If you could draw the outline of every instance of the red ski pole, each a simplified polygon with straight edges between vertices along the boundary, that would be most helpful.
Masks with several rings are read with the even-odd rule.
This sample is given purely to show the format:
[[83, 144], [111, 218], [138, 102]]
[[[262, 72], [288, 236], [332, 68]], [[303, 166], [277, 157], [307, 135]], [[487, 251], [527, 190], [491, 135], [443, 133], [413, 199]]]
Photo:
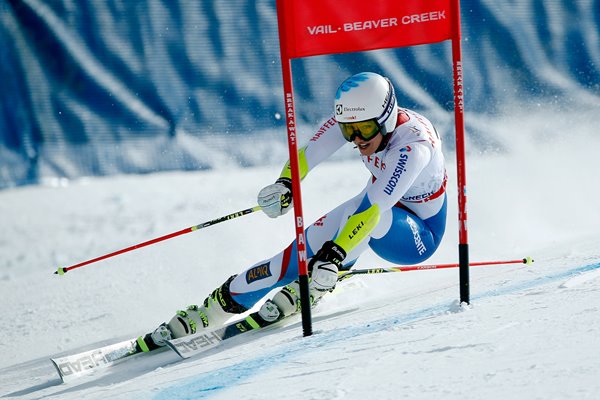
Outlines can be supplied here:
[[108, 258], [150, 245], [204, 228], [226, 221], [246, 215], [254, 212], [260, 210], [259, 205], [254, 207], [240, 211], [203, 223], [187, 228], [138, 244], [83, 262], [67, 267], [60, 267], [54, 273], [62, 276], [70, 270], [82, 267]]
[[[384, 273], [401, 272], [421, 270], [441, 269], [450, 268], [456, 268], [461, 265], [457, 263], [451, 264], [435, 264], [423, 265], [405, 266], [381, 268], [375, 268], [361, 269], [346, 271], [340, 271], [339, 273], [338, 282], [354, 275], [365, 274], [375, 274]], [[530, 265], [535, 261], [530, 257], [526, 257], [522, 259], [497, 261], [493, 261], [475, 262], [469, 263], [469, 266], [487, 266], [503, 264], [523, 264]]]

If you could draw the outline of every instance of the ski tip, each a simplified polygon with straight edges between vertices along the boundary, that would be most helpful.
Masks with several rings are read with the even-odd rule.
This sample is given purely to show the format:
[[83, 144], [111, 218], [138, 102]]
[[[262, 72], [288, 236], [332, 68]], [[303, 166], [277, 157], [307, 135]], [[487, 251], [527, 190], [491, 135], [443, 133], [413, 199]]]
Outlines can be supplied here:
[[56, 369], [62, 382], [62, 383], [66, 383], [64, 375], [59, 365], [58, 361], [52, 358], [51, 361], [53, 365]]
[[62, 276], [67, 272], [69, 271], [62, 267], [60, 267], [53, 273], [58, 275], [61, 276]]
[[535, 260], [530, 257], [528, 256], [524, 258], [523, 261], [524, 264], [529, 265], [533, 264], [534, 261]]

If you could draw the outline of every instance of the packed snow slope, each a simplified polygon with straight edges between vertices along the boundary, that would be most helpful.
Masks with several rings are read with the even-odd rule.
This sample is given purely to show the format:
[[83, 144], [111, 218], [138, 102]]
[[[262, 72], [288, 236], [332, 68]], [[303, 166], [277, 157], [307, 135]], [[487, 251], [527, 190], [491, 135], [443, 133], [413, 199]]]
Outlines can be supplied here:
[[[533, 266], [517, 265], [474, 267], [471, 271], [471, 307], [459, 306], [457, 269], [408, 272], [356, 277], [344, 282], [313, 311], [314, 336], [303, 338], [298, 320], [278, 329], [251, 335], [184, 362], [169, 352], [133, 360], [105, 372], [62, 385], [48, 358], [145, 333], [172, 316], [175, 310], [199, 302], [229, 276], [285, 247], [293, 237], [292, 215], [272, 221], [259, 212], [73, 271], [62, 277], [53, 274], [57, 267], [69, 265], [255, 205], [256, 192], [275, 178], [280, 166], [83, 179], [73, 181], [57, 180], [54, 185], [21, 187], [0, 192], [0, 327], [0, 398], [113, 399], [278, 399], [291, 396], [314, 399], [596, 399], [600, 396], [600, 215], [597, 176], [600, 166], [597, 110], [573, 110], [572, 114], [543, 107], [536, 110], [515, 110], [498, 120], [486, 119], [490, 137], [503, 145], [501, 149], [478, 152], [468, 143], [468, 188], [469, 229], [472, 261], [516, 259], [531, 255], [536, 261]], [[349, 145], [349, 159], [322, 164], [303, 182], [306, 219], [311, 221], [360, 190], [368, 175]], [[456, 185], [453, 152], [448, 150], [449, 214], [447, 234], [432, 263], [457, 261]], [[370, 253], [366, 253], [355, 267], [388, 266]]]
[[[48, 178], [89, 176], [180, 170], [214, 169], [232, 164], [246, 166], [265, 165], [272, 161], [270, 150], [253, 147], [253, 138], [265, 135], [283, 145], [284, 108], [275, 0], [132, 1], [4, 0], [0, 4], [0, 188], [39, 182]], [[581, 102], [600, 105], [600, 4], [598, 0], [521, 0], [517, 1], [461, 0], [462, 20], [465, 103], [468, 133], [482, 150], [495, 143], [488, 140], [486, 127], [478, 123], [482, 116], [496, 116], [507, 102], [561, 106]], [[311, 127], [330, 112], [335, 89], [344, 78], [361, 71], [376, 71], [392, 78], [402, 105], [436, 116], [440, 133], [451, 134], [453, 127], [448, 116], [452, 107], [451, 54], [449, 42], [403, 49], [315, 57], [293, 61], [294, 83], [298, 120]]]

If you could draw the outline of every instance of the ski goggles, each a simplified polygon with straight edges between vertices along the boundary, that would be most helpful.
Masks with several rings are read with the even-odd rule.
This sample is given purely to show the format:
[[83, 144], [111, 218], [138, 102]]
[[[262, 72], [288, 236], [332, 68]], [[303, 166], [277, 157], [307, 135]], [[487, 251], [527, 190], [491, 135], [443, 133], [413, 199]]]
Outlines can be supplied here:
[[342, 132], [343, 137], [349, 142], [353, 142], [356, 136], [365, 141], [369, 141], [373, 139], [381, 130], [381, 126], [376, 119], [371, 119], [365, 121], [345, 123], [339, 122], [338, 123]]

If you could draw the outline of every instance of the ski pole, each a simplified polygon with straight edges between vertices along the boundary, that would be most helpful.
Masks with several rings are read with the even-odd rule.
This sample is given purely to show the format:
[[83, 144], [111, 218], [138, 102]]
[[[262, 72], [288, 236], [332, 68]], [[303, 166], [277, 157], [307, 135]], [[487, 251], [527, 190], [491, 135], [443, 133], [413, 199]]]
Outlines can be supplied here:
[[62, 276], [69, 271], [87, 265], [121, 254], [140, 248], [147, 246], [169, 239], [205, 228], [219, 223], [240, 217], [252, 213], [261, 209], [259, 205], [254, 207], [232, 213], [222, 217], [187, 228], [138, 244], [83, 262], [67, 267], [59, 267], [54, 273]]
[[[380, 268], [375, 268], [359, 269], [347, 271], [339, 271], [338, 281], [340, 281], [355, 275], [364, 274], [374, 274], [411, 271], [452, 268], [460, 267], [458, 263], [453, 264], [437, 264], [421, 265]], [[498, 261], [493, 261], [475, 262], [469, 263], [469, 266], [487, 266], [505, 264], [523, 264], [530, 265], [535, 261], [530, 257], [526, 257], [522, 259]]]

